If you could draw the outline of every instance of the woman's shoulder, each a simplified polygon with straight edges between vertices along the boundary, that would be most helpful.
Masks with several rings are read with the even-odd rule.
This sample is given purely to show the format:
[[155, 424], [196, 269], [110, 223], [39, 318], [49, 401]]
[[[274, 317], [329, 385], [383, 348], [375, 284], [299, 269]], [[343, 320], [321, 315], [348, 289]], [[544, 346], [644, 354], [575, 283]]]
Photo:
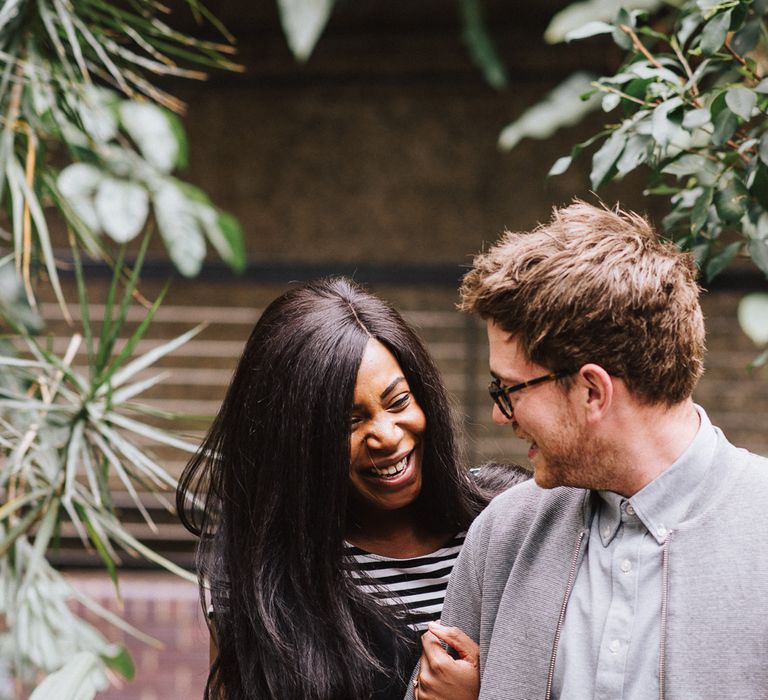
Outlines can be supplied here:
[[469, 472], [473, 479], [475, 484], [486, 496], [489, 500], [504, 492], [510, 488], [531, 479], [532, 473], [531, 471], [515, 463], [505, 463], [490, 461], [476, 467], [471, 468]]

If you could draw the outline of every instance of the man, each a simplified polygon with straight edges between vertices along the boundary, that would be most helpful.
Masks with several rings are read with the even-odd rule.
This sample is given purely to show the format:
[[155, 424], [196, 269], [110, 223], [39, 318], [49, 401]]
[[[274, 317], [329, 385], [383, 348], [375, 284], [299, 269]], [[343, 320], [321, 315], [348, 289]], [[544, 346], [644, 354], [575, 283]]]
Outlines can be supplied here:
[[[462, 308], [487, 320], [495, 422], [508, 424], [526, 443], [535, 478], [499, 496], [473, 524], [451, 578], [440, 625], [425, 635], [420, 674], [414, 680], [418, 699], [476, 697], [472, 684], [479, 644], [480, 699], [580, 699], [685, 700], [768, 698], [768, 460], [732, 446], [690, 397], [703, 370], [704, 330], [692, 257], [659, 240], [643, 217], [577, 203], [555, 212], [552, 221], [528, 234], [507, 233], [493, 248], [477, 257], [461, 288]], [[439, 639], [458, 649], [458, 660], [443, 652]]]

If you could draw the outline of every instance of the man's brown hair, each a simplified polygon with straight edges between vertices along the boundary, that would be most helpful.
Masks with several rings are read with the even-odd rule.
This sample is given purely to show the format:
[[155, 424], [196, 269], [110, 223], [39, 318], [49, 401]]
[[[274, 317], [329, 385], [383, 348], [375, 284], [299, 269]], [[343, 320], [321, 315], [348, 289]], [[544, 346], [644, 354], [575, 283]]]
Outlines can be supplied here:
[[567, 207], [553, 210], [552, 220], [529, 233], [506, 232], [491, 249], [478, 255], [462, 283], [460, 308], [489, 319], [516, 337], [529, 360], [553, 371], [573, 371], [588, 363], [597, 363], [610, 374], [622, 378], [631, 392], [643, 402], [672, 405], [689, 397], [703, 371], [705, 334], [694, 260], [671, 243], [660, 240], [646, 219], [631, 212], [604, 209], [578, 201]]

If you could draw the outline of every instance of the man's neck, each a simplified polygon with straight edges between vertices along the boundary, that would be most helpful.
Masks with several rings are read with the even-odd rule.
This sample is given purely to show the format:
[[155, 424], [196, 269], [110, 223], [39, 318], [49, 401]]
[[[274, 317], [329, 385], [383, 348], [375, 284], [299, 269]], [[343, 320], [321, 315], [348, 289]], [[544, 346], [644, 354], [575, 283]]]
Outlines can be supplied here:
[[655, 406], [635, 406], [632, 412], [618, 416], [614, 434], [620, 436], [617, 447], [622, 461], [622, 471], [625, 478], [615, 491], [627, 497], [634, 495], [666, 470], [681, 456], [694, 440], [700, 425], [700, 418], [691, 398], [671, 407]]

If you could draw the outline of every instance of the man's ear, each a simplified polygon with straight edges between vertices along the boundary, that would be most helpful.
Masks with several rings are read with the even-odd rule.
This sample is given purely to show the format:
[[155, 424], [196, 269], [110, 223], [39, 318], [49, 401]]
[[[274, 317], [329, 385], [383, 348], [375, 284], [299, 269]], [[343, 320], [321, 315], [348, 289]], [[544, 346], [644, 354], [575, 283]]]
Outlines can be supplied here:
[[606, 370], [599, 365], [592, 363], [582, 365], [575, 380], [582, 386], [583, 407], [588, 421], [595, 421], [605, 416], [613, 401], [614, 391], [613, 380]]

